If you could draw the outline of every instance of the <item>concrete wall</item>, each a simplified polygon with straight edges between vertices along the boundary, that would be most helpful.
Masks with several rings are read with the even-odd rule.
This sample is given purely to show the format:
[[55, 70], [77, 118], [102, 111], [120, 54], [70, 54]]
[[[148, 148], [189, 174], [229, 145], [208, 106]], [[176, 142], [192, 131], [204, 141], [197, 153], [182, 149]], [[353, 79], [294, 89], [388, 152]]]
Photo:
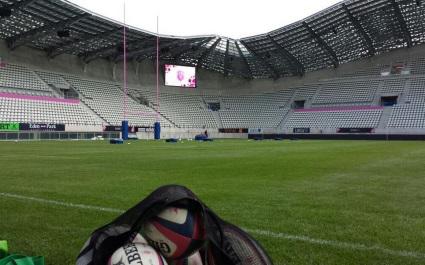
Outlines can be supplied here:
[[79, 125], [67, 124], [65, 127], [65, 131], [68, 132], [101, 132], [103, 131], [103, 127], [100, 125]]
[[[196, 135], [201, 134], [206, 130], [204, 129], [190, 129], [168, 128], [161, 128], [161, 139], [175, 138], [178, 139], [194, 139]], [[210, 138], [217, 139], [247, 139], [249, 134], [229, 134], [219, 133], [217, 129], [207, 129]], [[153, 132], [138, 132], [136, 136], [140, 139], [150, 140], [154, 139]]]
[[[193, 139], [197, 135], [203, 133], [206, 129], [191, 129], [169, 128], [161, 128], [161, 139], [175, 138], [180, 139]], [[425, 134], [425, 129], [415, 128], [404, 129], [402, 128], [386, 128], [384, 129], [375, 129], [373, 133], [378, 134]], [[102, 132], [104, 128], [100, 125], [73, 125], [67, 124], [65, 132]], [[216, 128], [207, 129], [210, 137], [216, 139], [231, 139], [235, 138], [240, 139], [247, 139], [249, 134], [237, 134], [239, 133], [231, 134], [219, 133]], [[292, 129], [264, 129], [263, 132], [265, 134], [291, 134], [293, 133]], [[319, 129], [311, 128], [311, 134], [333, 134], [337, 133], [337, 129]], [[137, 135], [139, 139], [154, 139], [154, 136], [153, 132], [139, 132]]]

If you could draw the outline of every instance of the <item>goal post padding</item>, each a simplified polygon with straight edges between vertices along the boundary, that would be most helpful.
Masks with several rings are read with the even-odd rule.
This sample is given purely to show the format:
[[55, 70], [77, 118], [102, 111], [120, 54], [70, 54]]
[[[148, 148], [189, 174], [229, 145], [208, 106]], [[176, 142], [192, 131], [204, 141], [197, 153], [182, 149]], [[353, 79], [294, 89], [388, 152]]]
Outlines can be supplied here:
[[128, 122], [127, 120], [123, 120], [122, 123], [121, 129], [122, 137], [123, 140], [128, 140], [128, 131], [129, 133], [128, 126]]
[[155, 122], [154, 125], [154, 139], [156, 140], [160, 140], [161, 138], [161, 129], [160, 122]]

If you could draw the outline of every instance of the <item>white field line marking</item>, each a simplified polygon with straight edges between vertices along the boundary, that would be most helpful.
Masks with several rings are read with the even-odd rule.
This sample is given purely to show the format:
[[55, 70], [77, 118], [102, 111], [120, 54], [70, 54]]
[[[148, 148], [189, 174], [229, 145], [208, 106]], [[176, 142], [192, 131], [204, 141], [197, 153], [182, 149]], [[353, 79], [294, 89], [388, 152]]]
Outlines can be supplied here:
[[102, 207], [86, 205], [82, 204], [77, 204], [52, 200], [33, 197], [19, 195], [8, 193], [4, 193], [0, 192], [0, 196], [5, 197], [23, 200], [30, 201], [38, 202], [44, 204], [48, 204], [61, 206], [75, 208], [93, 210], [106, 212], [117, 213], [122, 213], [125, 211], [119, 209]]
[[395, 250], [387, 249], [378, 245], [367, 246], [367, 245], [356, 243], [351, 243], [331, 240], [317, 239], [306, 236], [292, 235], [283, 233], [279, 233], [261, 230], [245, 229], [246, 231], [254, 234], [261, 235], [273, 238], [286, 239], [286, 240], [307, 242], [312, 244], [332, 246], [332, 247], [364, 251], [377, 251], [394, 256], [406, 257], [413, 258], [421, 259], [425, 259], [425, 253], [401, 250]]
[[[329, 246], [337, 248], [354, 250], [359, 251], [376, 251], [395, 256], [412, 258], [421, 259], [425, 259], [425, 253], [402, 250], [391, 250], [378, 245], [367, 246], [367, 245], [356, 243], [351, 243], [331, 240], [317, 239], [306, 236], [294, 235], [287, 234], [255, 229], [243, 229], [247, 232], [268, 237], [293, 241], [299, 241], [313, 244]], [[122, 213], [125, 211], [120, 209], [94, 206], [82, 204], [77, 204], [46, 199], [0, 192], [0, 197], [4, 197], [47, 204], [81, 209], [91, 210], [114, 213]]]

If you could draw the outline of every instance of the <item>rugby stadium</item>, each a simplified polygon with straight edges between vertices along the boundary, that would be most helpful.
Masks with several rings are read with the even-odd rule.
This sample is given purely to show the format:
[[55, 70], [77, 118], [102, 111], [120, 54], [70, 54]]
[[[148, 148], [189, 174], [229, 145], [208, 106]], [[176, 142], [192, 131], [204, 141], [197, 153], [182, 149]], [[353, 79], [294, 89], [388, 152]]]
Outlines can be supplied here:
[[[48, 265], [75, 264], [77, 256], [87, 239], [94, 230], [110, 222], [161, 185], [177, 184], [186, 186], [221, 217], [249, 233], [263, 246], [275, 264], [363, 264], [425, 264], [425, 0], [345, 0], [296, 22], [263, 34], [235, 39], [220, 35], [188, 36], [183, 37], [159, 34], [120, 23], [64, 0], [0, 0], [0, 241], [7, 240], [10, 252], [43, 257]], [[257, 265], [244, 260], [243, 265]]]

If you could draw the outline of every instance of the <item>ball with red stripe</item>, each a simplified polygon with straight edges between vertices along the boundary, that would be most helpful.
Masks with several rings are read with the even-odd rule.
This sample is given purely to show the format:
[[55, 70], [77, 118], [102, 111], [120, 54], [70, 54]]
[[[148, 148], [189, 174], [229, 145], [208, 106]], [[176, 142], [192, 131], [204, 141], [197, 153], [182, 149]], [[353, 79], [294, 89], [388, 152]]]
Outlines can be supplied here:
[[143, 232], [148, 242], [161, 252], [164, 257], [172, 259], [179, 259], [187, 257], [203, 246], [205, 238], [205, 231], [201, 216], [199, 212], [177, 207], [168, 207], [159, 214], [144, 224], [143, 228]]

